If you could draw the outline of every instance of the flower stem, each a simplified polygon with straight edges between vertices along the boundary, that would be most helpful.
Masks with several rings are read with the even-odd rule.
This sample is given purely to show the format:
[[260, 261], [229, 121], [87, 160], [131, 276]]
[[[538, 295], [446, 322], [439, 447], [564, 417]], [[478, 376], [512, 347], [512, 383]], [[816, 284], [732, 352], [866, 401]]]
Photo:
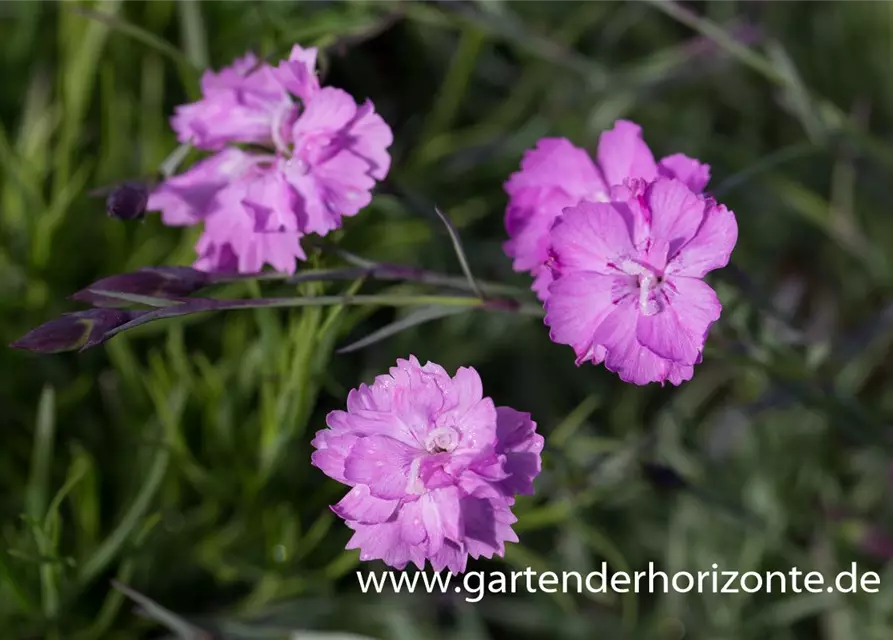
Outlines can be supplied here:
[[[397, 307], [416, 306], [441, 306], [475, 308], [492, 311], [504, 311], [541, 317], [544, 311], [538, 306], [531, 304], [523, 304], [515, 300], [503, 298], [482, 300], [472, 296], [444, 296], [432, 295], [410, 296], [380, 295], [347, 295], [341, 296], [292, 297], [288, 298], [262, 298], [227, 300], [204, 298], [182, 298], [173, 306], [154, 309], [126, 323], [109, 330], [103, 337], [107, 339], [121, 332], [152, 321], [167, 318], [184, 316], [203, 312], [263, 308], [295, 308], [315, 306], [348, 305], [367, 305]], [[102, 291], [102, 296], [117, 297], [117, 293]]]

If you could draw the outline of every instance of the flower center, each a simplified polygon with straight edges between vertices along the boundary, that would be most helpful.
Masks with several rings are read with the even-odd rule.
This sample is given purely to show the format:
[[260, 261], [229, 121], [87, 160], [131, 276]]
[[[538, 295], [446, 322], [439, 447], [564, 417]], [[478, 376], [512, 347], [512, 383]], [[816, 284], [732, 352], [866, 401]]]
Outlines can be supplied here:
[[446, 452], [452, 452], [457, 446], [459, 442], [460, 436], [459, 432], [453, 427], [439, 427], [432, 430], [427, 436], [425, 440], [425, 447], [428, 452], [434, 454]]
[[640, 260], [629, 258], [624, 258], [617, 263], [616, 267], [624, 274], [635, 278], [639, 296], [638, 304], [640, 313], [644, 316], [653, 316], [663, 310], [664, 306], [661, 294], [661, 289], [664, 282], [664, 275], [661, 271]]
[[290, 101], [286, 101], [278, 105], [272, 115], [272, 141], [277, 152], [284, 157], [289, 157], [291, 153], [288, 139], [290, 134], [289, 130], [297, 116], [298, 107]]
[[638, 275], [639, 299], [639, 303], [640, 313], [644, 316], [650, 316], [655, 315], [663, 309], [659, 299], [659, 294], [661, 286], [663, 282], [663, 277], [652, 273]]

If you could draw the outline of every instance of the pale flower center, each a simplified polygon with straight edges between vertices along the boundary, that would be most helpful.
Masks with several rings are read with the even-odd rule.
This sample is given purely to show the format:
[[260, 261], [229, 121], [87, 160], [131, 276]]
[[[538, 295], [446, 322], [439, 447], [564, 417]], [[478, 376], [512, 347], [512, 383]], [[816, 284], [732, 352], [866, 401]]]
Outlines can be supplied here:
[[639, 261], [627, 258], [619, 261], [617, 268], [627, 275], [635, 277], [639, 295], [638, 305], [640, 313], [644, 316], [653, 316], [663, 310], [663, 305], [660, 298], [660, 293], [664, 280], [662, 273]]
[[432, 430], [427, 436], [425, 440], [425, 449], [430, 453], [452, 452], [457, 447], [460, 437], [458, 431], [452, 427], [439, 427]]
[[662, 310], [662, 306], [658, 300], [656, 295], [651, 295], [658, 293], [662, 284], [663, 279], [659, 276], [652, 274], [645, 274], [638, 276], [639, 288], [639, 303], [640, 313], [644, 316], [650, 316], [655, 315]]

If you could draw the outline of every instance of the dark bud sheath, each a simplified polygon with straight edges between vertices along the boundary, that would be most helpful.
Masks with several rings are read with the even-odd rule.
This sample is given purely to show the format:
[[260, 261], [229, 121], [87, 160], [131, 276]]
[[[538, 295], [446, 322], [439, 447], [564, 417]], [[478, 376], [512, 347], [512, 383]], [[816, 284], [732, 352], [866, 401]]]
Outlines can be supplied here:
[[114, 275], [100, 280], [72, 295], [71, 299], [98, 307], [122, 307], [132, 304], [122, 300], [103, 295], [101, 291], [132, 294], [160, 298], [179, 298], [187, 296], [211, 284], [210, 274], [187, 267], [148, 267], [129, 273]]
[[656, 489], [660, 491], [671, 491], [681, 489], [688, 487], [688, 482], [675, 471], [669, 467], [662, 465], [647, 462], [642, 464], [642, 470], [644, 478]]
[[139, 220], [145, 216], [149, 193], [148, 185], [134, 181], [128, 181], [113, 188], [107, 197], [106, 202], [107, 213], [110, 217], [122, 220]]
[[107, 332], [138, 317], [148, 311], [93, 309], [64, 315], [38, 327], [10, 345], [13, 348], [46, 354], [87, 349], [105, 342]]

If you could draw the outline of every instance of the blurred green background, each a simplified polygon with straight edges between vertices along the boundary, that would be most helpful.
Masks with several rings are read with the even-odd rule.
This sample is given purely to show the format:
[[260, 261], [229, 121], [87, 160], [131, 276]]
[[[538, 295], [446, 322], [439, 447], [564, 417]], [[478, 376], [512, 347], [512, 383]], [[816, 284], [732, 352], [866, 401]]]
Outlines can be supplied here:
[[[638, 121], [656, 156], [683, 151], [713, 165], [710, 189], [737, 214], [741, 235], [729, 268], [710, 277], [725, 305], [693, 380], [679, 388], [627, 386], [601, 367], [575, 368], [571, 348], [551, 343], [539, 318], [478, 310], [427, 323], [347, 355], [334, 351], [407, 314], [389, 309], [327, 307], [293, 311], [242, 311], [154, 323], [85, 353], [41, 356], [5, 349], [0, 354], [0, 628], [2, 637], [76, 640], [172, 637], [187, 620], [224, 638], [284, 638], [299, 630], [343, 631], [396, 640], [514, 638], [704, 640], [889, 640], [893, 634], [893, 572], [886, 560], [893, 531], [890, 470], [893, 202], [893, 4], [881, 2], [441, 2], [6, 2], [0, 3], [0, 304], [4, 345], [76, 305], [65, 298], [101, 277], [147, 265], [190, 264], [197, 230], [166, 229], [153, 214], [142, 225], [109, 219], [91, 189], [153, 173], [177, 144], [166, 122], [176, 105], [196, 98], [201, 68], [223, 66], [249, 49], [275, 62], [295, 43], [322, 46], [326, 82], [371, 99], [395, 131], [392, 172], [372, 205], [328, 239], [366, 258], [460, 273], [448, 236], [432, 213], [435, 202], [454, 219], [477, 277], [528, 287], [503, 254], [504, 181], [540, 136], [564, 136], [593, 151], [599, 134], [621, 116]], [[474, 365], [495, 402], [532, 413], [547, 441], [536, 496], [517, 503], [519, 544], [510, 545], [504, 559], [469, 563], [469, 570], [598, 570], [641, 570], [652, 560], [665, 571], [814, 569], [831, 576], [853, 563], [882, 575], [877, 594], [494, 594], [473, 605], [448, 595], [361, 595], [353, 572], [360, 568], [357, 551], [343, 551], [351, 532], [327, 509], [345, 490], [309, 464], [310, 438], [350, 389], [410, 353], [446, 366]], [[178, 615], [163, 626], [141, 614], [110, 581], [117, 580]], [[342, 284], [263, 289], [281, 295], [339, 293]], [[664, 465], [689, 482], [682, 488], [643, 471], [645, 463]], [[418, 287], [367, 282], [364, 291], [422, 291]], [[234, 295], [257, 295], [254, 283], [230, 291]], [[313, 255], [317, 266], [338, 264], [330, 255]]]

